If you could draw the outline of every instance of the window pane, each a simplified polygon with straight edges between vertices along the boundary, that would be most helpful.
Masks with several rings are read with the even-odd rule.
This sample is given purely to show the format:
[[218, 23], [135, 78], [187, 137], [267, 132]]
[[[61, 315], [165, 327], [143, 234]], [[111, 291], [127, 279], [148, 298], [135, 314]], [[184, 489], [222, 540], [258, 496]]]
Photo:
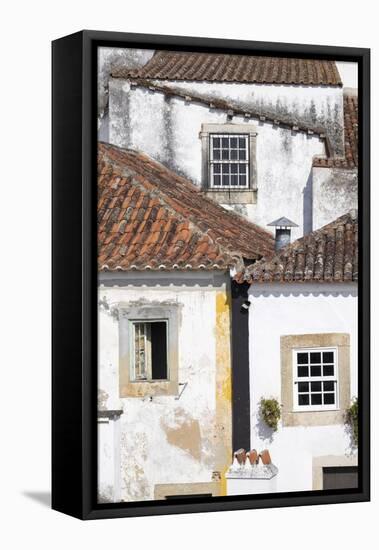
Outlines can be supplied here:
[[222, 164], [222, 173], [225, 174], [229, 174], [230, 169], [230, 165], [226, 163], [224, 164]]
[[309, 395], [307, 394], [299, 394], [298, 399], [298, 404], [301, 405], [309, 405]]
[[322, 395], [321, 393], [319, 394], [311, 394], [311, 405], [321, 405], [322, 403]]
[[238, 176], [236, 175], [232, 175], [231, 178], [231, 185], [236, 186], [238, 185]]
[[233, 174], [237, 174], [238, 172], [238, 165], [236, 164], [231, 164], [231, 173]]
[[298, 377], [308, 377], [308, 366], [299, 366], [298, 369]]
[[219, 148], [220, 146], [220, 138], [215, 138], [214, 136], [213, 141], [213, 146]]
[[319, 352], [311, 352], [310, 355], [310, 362], [314, 364], [317, 363], [317, 364], [321, 363], [321, 353]]
[[224, 137], [224, 138], [221, 139], [222, 143], [222, 147], [224, 148], [228, 148], [229, 146], [229, 139]]
[[335, 384], [334, 381], [326, 381], [328, 382], [323, 382], [323, 390], [326, 391], [334, 391]]
[[225, 186], [229, 186], [229, 176], [227, 175], [223, 175], [222, 178], [222, 185]]
[[308, 362], [308, 353], [304, 353], [302, 352], [297, 354], [297, 362], [299, 365], [302, 364], [307, 364]]
[[246, 143], [247, 139], [245, 138], [239, 138], [239, 147], [242, 148], [246, 148]]
[[242, 160], [246, 160], [246, 151], [244, 150], [239, 150], [239, 159]]
[[324, 365], [323, 368], [323, 375], [326, 376], [334, 376], [334, 366], [332, 365]]
[[215, 160], [219, 160], [220, 158], [220, 150], [218, 149], [214, 149], [213, 154], [214, 161]]
[[311, 385], [311, 391], [314, 392], [321, 392], [321, 382], [312, 382]]
[[234, 138], [230, 138], [230, 145], [232, 148], [236, 148], [237, 146], [238, 141], [237, 138], [233, 137]]
[[158, 380], [167, 379], [167, 326], [166, 322], [152, 322], [154, 323], [149, 323], [151, 332], [151, 346], [152, 368], [152, 380]]
[[229, 160], [229, 150], [227, 149], [223, 149], [222, 152], [222, 160]]
[[246, 174], [246, 165], [244, 164], [239, 164], [239, 170], [240, 174]]
[[332, 352], [323, 352], [323, 362], [326, 363], [334, 363], [334, 353]]
[[231, 152], [231, 157], [229, 157], [233, 160], [238, 160], [238, 151], [236, 149], [232, 149]]
[[309, 383], [307, 382], [301, 382], [299, 383], [298, 384], [298, 392], [300, 393], [304, 392], [308, 392], [309, 390]]
[[321, 366], [319, 365], [312, 365], [311, 368], [311, 376], [321, 376]]
[[246, 176], [244, 175], [240, 175], [240, 180], [239, 185], [242, 186], [246, 187]]
[[214, 173], [220, 173], [221, 171], [221, 164], [217, 163], [213, 164], [213, 169]]
[[327, 405], [331, 405], [335, 404], [335, 394], [333, 393], [328, 393], [324, 394], [324, 404]]
[[221, 179], [220, 175], [214, 175], [213, 182], [213, 183], [215, 186], [219, 186], [221, 183]]

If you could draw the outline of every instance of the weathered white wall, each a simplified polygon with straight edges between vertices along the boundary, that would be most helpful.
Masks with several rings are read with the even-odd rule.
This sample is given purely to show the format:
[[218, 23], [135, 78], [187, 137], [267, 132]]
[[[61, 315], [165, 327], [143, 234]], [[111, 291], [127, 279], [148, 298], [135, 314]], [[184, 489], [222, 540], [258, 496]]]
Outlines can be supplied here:
[[113, 418], [98, 418], [98, 425], [98, 493], [102, 502], [120, 502], [120, 463], [119, 450], [120, 446], [119, 417]]
[[106, 300], [111, 308], [121, 302], [136, 301], [142, 297], [148, 301], [174, 300], [182, 305], [179, 332], [179, 383], [188, 383], [179, 400], [172, 396], [158, 396], [142, 398], [119, 398], [118, 377], [119, 344], [118, 319], [100, 307], [99, 314], [99, 379], [98, 386], [101, 391], [102, 409], [124, 408], [120, 419], [121, 499], [126, 501], [154, 499], [154, 484], [167, 483], [181, 483], [210, 482], [216, 461], [214, 441], [216, 426], [216, 295], [220, 290], [225, 291], [227, 280], [226, 276], [220, 275], [217, 280], [182, 281], [175, 284], [175, 275], [169, 282], [161, 283], [159, 277], [148, 279], [146, 274], [133, 273], [134, 280], [141, 283], [137, 286], [99, 286], [99, 300]]
[[251, 285], [249, 293], [251, 304], [249, 311], [250, 394], [251, 404], [251, 447], [260, 450], [268, 448], [273, 462], [279, 469], [277, 480], [278, 491], [312, 490], [312, 457], [327, 455], [348, 455], [352, 453], [350, 437], [344, 425], [335, 425], [311, 427], [281, 427], [274, 433], [260, 420], [258, 410], [261, 397], [276, 397], [280, 403], [281, 392], [280, 335], [341, 332], [350, 334], [351, 397], [357, 396], [357, 297], [356, 284], [332, 286], [311, 284], [295, 285], [276, 285]]
[[346, 170], [339, 168], [324, 168], [316, 167], [312, 169], [313, 205], [313, 229], [317, 229], [333, 221], [338, 217], [352, 210], [358, 208], [358, 176], [357, 169]]
[[[118, 146], [141, 150], [199, 185], [201, 181], [201, 142], [199, 138], [202, 123], [227, 123], [227, 114], [219, 110], [211, 110], [199, 104], [187, 103], [180, 99], [166, 99], [163, 94], [152, 92], [142, 88], [131, 89], [128, 83], [119, 79], [110, 79], [110, 142]], [[325, 154], [324, 142], [315, 136], [308, 136], [303, 133], [295, 133], [288, 129], [275, 127], [271, 124], [254, 121], [247, 122], [243, 117], [234, 117], [233, 122], [237, 124], [254, 124], [257, 129], [257, 173], [258, 195], [256, 204], [241, 205], [238, 211], [265, 228], [271, 221], [284, 215], [299, 225], [292, 233], [292, 239], [302, 236], [304, 227], [310, 229], [312, 213], [311, 170], [313, 156]]]

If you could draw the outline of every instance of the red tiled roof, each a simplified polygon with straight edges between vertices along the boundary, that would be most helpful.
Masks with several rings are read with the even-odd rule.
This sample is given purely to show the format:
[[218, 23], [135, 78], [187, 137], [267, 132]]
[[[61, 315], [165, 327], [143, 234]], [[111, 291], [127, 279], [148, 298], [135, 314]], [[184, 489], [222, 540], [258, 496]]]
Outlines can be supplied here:
[[293, 283], [302, 282], [349, 282], [358, 280], [358, 221], [356, 213], [352, 212], [344, 215], [331, 223], [288, 245], [270, 259], [263, 259], [249, 266], [235, 276], [237, 283], [247, 282], [251, 284], [273, 282]]
[[339, 168], [352, 169], [358, 167], [358, 97], [355, 95], [344, 95], [344, 128], [345, 150], [345, 156], [341, 158], [332, 157], [326, 158], [316, 157], [313, 161], [313, 167], [322, 167]]
[[241, 262], [243, 258], [258, 259], [272, 252], [275, 241], [270, 233], [222, 207], [202, 194], [194, 184], [142, 153], [118, 148], [108, 144], [98, 143], [98, 270], [105, 271], [137, 269], [200, 269], [226, 269]]
[[113, 77], [192, 81], [233, 82], [251, 83], [282, 84], [342, 86], [342, 82], [335, 62], [326, 60], [285, 58], [275, 57], [205, 53], [163, 51], [157, 51], [144, 67], [138, 69], [118, 68], [112, 73]]

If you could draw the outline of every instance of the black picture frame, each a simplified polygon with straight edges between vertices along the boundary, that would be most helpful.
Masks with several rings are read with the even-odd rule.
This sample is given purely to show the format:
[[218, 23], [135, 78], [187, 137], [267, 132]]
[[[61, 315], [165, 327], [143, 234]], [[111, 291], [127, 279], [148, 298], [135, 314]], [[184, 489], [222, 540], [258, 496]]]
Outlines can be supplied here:
[[[91, 519], [291, 506], [369, 501], [370, 495], [370, 202], [370, 49], [201, 38], [121, 33], [85, 30], [52, 42], [52, 108], [53, 252], [52, 405], [52, 508], [81, 519]], [[97, 331], [96, 183], [97, 121], [96, 105], [97, 51], [98, 46], [109, 46], [168, 49], [329, 59], [358, 62], [359, 92], [359, 271], [359, 400], [360, 406], [359, 429], [359, 488], [351, 489], [219, 497], [196, 502], [183, 498], [173, 500], [110, 504], [97, 504], [96, 498], [97, 456], [96, 448]]]

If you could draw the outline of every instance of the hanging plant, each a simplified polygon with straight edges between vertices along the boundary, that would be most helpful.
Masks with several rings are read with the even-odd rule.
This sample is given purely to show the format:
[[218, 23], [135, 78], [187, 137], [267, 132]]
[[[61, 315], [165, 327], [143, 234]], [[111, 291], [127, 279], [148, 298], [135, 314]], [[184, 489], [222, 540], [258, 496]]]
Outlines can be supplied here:
[[346, 413], [346, 421], [349, 426], [350, 426], [354, 443], [357, 447], [358, 443], [358, 399], [354, 398], [351, 405], [350, 406], [347, 410]]
[[261, 416], [269, 428], [270, 427], [273, 431], [277, 431], [279, 421], [281, 417], [281, 409], [278, 400], [274, 398], [270, 398], [266, 399], [262, 397], [260, 401], [260, 412]]

